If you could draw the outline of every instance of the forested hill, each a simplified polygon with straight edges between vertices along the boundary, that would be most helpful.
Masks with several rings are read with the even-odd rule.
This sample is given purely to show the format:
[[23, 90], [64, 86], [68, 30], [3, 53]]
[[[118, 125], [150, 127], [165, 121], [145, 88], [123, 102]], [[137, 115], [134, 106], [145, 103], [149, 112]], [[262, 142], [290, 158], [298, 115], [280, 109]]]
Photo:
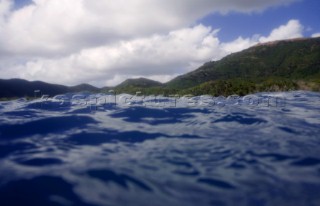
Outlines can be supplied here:
[[236, 78], [247, 79], [276, 77], [283, 78], [288, 78], [292, 80], [309, 79], [320, 79], [320, 38], [307, 38], [305, 39], [297, 39], [281, 41], [271, 42], [263, 44], [259, 44], [243, 51], [232, 54], [218, 61], [205, 63], [205, 64], [196, 70], [178, 77], [168, 82], [166, 86], [170, 88], [180, 89], [184, 89], [196, 86], [206, 82], [218, 80], [228, 80]]
[[46, 94], [52, 96], [59, 94], [65, 94], [63, 93], [73, 92], [86, 91], [95, 92], [99, 91], [99, 89], [90, 85], [86, 84], [83, 84], [75, 86], [70, 87], [62, 85], [46, 83], [47, 82], [37, 81], [29, 81], [21, 79], [12, 79], [4, 80], [0, 79], [0, 98], [8, 98], [29, 97], [33, 97], [35, 94], [35, 91], [39, 90], [39, 91], [36, 95]]
[[140, 91], [145, 94], [190, 94], [199, 95], [203, 94], [220, 95], [238, 94], [243, 95], [256, 92], [265, 91], [282, 91], [303, 89], [308, 90], [320, 91], [320, 38], [304, 38], [271, 42], [257, 45], [242, 51], [229, 55], [218, 61], [207, 62], [199, 68], [189, 73], [180, 76], [166, 83], [162, 83], [144, 78], [128, 79], [114, 87], [97, 88], [87, 84], [82, 84], [71, 87], [37, 81], [32, 82], [20, 79], [0, 80], [0, 98], [11, 98], [29, 96], [33, 96], [35, 90], [41, 90], [41, 94], [47, 94], [51, 96], [71, 92], [89, 91], [92, 92], [105, 92], [112, 89], [119, 93], [133, 93]]
[[115, 87], [115, 88], [119, 88], [132, 87], [140, 87], [145, 88], [149, 87], [162, 86], [162, 83], [152, 80], [145, 78], [138, 78], [134, 79], [128, 79], [123, 82]]

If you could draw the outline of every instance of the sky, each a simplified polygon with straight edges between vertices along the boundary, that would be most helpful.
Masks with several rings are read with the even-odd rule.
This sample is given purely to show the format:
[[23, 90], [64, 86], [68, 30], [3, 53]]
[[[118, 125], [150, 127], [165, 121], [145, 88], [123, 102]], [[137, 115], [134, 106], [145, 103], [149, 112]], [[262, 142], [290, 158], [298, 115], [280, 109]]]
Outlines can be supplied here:
[[240, 51], [260, 43], [278, 40], [306, 37], [320, 37], [320, 0], [164, 0], [119, 0], [115, 1], [101, 0], [0, 0], [0, 79], [20, 78], [30, 80], [39, 80], [47, 82], [68, 85], [76, 85], [82, 83], [88, 83], [99, 87], [116, 85], [128, 78], [144, 77], [162, 82], [166, 82], [177, 76], [196, 69], [206, 62], [219, 60], [229, 54]]

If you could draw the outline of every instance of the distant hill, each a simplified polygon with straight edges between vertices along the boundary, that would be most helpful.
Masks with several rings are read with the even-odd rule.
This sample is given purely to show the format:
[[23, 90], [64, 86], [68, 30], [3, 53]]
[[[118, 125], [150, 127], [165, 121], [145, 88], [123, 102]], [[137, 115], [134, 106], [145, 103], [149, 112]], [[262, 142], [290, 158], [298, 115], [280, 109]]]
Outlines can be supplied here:
[[136, 79], [128, 79], [123, 82], [115, 87], [108, 87], [98, 88], [93, 86], [89, 84], [82, 84], [68, 87], [63, 85], [53, 84], [48, 83], [39, 81], [29, 81], [21, 79], [10, 79], [4, 80], [0, 79], [0, 99], [8, 99], [24, 97], [34, 97], [36, 89], [40, 91], [36, 93], [37, 97], [41, 95], [46, 94], [50, 96], [54, 96], [60, 94], [82, 92], [94, 92], [92, 93], [101, 92], [107, 92], [112, 89], [119, 93], [120, 92], [124, 92], [133, 93], [144, 88], [158, 87], [162, 86], [162, 83], [144, 78], [138, 78]]
[[[61, 85], [54, 84], [50, 84], [43, 82], [39, 81], [35, 81], [31, 82], [26, 80], [18, 79], [10, 79], [8, 80], [0, 80], [0, 98], [11, 98], [28, 96], [30, 97], [34, 96], [34, 91], [37, 90], [41, 90], [42, 95], [43, 94], [54, 95], [66, 93], [68, 92], [68, 87]], [[36, 94], [39, 95], [41, 94]]]
[[99, 89], [90, 85], [86, 84], [76, 85], [78, 86], [69, 87], [62, 85], [55, 84], [51, 84], [39, 81], [30, 81], [19, 79], [15, 79], [1, 80], [0, 78], [0, 98], [6, 98], [29, 97], [33, 97], [35, 94], [36, 89], [41, 91], [35, 95], [39, 96], [41, 94], [46, 94], [52, 96], [60, 94], [62, 94], [70, 92], [75, 92], [86, 91], [95, 92], [99, 91]]
[[157, 81], [152, 80], [145, 78], [137, 78], [135, 79], [128, 79], [121, 83], [115, 87], [117, 89], [129, 87], [135, 87], [144, 88], [153, 87], [162, 86], [162, 83], [161, 83]]
[[232, 54], [218, 61], [214, 61], [206, 63], [198, 69], [178, 77], [166, 83], [166, 87], [176, 89], [185, 89], [193, 87], [209, 81], [224, 80], [228, 80], [236, 78], [247, 79], [262, 79], [273, 77], [288, 78], [293, 80], [308, 79], [320, 79], [320, 38], [307, 38], [305, 39], [297, 39], [271, 42], [263, 44], [259, 44], [243, 51]]
[[82, 84], [70, 87], [38, 81], [29, 81], [18, 79], [0, 80], [0, 98], [11, 98], [28, 96], [33, 97], [35, 90], [41, 90], [41, 94], [47, 94], [51, 96], [71, 92], [79, 92], [83, 91], [96, 92], [107, 92], [111, 89], [119, 93], [133, 93], [140, 91], [145, 94], [192, 94], [199, 95], [203, 94], [220, 95], [239, 94], [243, 95], [261, 91], [282, 91], [302, 89], [309, 90], [320, 91], [320, 38], [301, 38], [288, 40], [271, 42], [260, 44], [239, 52], [229, 55], [218, 61], [207, 62], [197, 69], [184, 75], [179, 76], [165, 84], [145, 78], [129, 79], [114, 87], [97, 88], [88, 84]]
[[68, 90], [70, 92], [82, 92], [86, 91], [91, 92], [99, 92], [100, 90], [100, 89], [89, 84], [80, 84], [78, 85], [69, 87]]
[[147, 90], [149, 95], [150, 94], [154, 92], [154, 89], [161, 89], [163, 85], [162, 83], [152, 80], [145, 78], [137, 78], [135, 79], [128, 79], [118, 85], [114, 88], [117, 92], [118, 93], [133, 93], [133, 94], [138, 91], [143, 91], [143, 93], [146, 93]]

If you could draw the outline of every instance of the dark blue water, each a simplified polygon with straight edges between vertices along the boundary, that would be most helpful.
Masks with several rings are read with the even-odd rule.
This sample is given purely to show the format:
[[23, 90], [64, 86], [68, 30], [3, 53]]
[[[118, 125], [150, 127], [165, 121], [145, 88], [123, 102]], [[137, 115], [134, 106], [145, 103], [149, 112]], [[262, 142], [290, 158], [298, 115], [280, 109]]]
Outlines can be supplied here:
[[[153, 205], [208, 205], [221, 206], [228, 205], [287, 206], [320, 206], [320, 93], [298, 92], [259, 94], [253, 98], [220, 101], [222, 97], [216, 101], [204, 101], [200, 103], [195, 99], [188, 100], [159, 98], [153, 103], [151, 97], [142, 100], [137, 97], [122, 99], [118, 97], [118, 105], [112, 104], [112, 96], [103, 104], [88, 100], [86, 94], [80, 94], [72, 101], [68, 101], [68, 97], [58, 97], [48, 100], [27, 101], [23, 99], [0, 103], [0, 206], [21, 205], [39, 206], [50, 205]], [[266, 103], [267, 96], [271, 96], [271, 101]], [[280, 102], [275, 97], [281, 97]]]

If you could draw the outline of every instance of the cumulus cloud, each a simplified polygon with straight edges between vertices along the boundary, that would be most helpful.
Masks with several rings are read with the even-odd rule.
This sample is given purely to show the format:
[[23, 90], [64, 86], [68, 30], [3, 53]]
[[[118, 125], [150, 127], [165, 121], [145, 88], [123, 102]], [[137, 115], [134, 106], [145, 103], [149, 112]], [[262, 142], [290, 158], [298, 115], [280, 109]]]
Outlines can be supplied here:
[[215, 30], [210, 27], [199, 25], [190, 28], [186, 28], [172, 31], [164, 35], [155, 34], [145, 38], [140, 38], [108, 44], [102, 46], [83, 49], [77, 52], [62, 58], [38, 58], [21, 65], [14, 66], [12, 70], [22, 78], [34, 80], [39, 79], [47, 79], [51, 82], [57, 82], [72, 85], [81, 82], [87, 82], [99, 85], [114, 85], [130, 77], [135, 77], [144, 76], [164, 82], [175, 76], [189, 71], [196, 68], [208, 60], [217, 60], [231, 53], [240, 51], [258, 43], [264, 43], [267, 39], [274, 40], [278, 40], [298, 37], [302, 35], [300, 29], [293, 29], [303, 27], [297, 20], [290, 20], [287, 24], [274, 29], [267, 37], [256, 35], [250, 38], [246, 38], [240, 37], [230, 42], [220, 42], [218, 35], [219, 30]]
[[3, 28], [5, 24], [5, 20], [7, 17], [7, 16], [10, 12], [10, 10], [12, 6], [13, 5], [11, 1], [7, 0], [0, 0], [0, 32], [3, 31]]
[[312, 36], [313, 38], [318, 37], [320, 37], [320, 33], [316, 33], [312, 34]]
[[[45, 79], [50, 79], [54, 81], [66, 82], [69, 84], [74, 84], [80, 81], [102, 81], [103, 78], [107, 83], [118, 83], [124, 79], [119, 78], [119, 74], [124, 77], [131, 76], [152, 76], [159, 80], [165, 76], [164, 80], [169, 80], [168, 76], [176, 75], [184, 72], [196, 63], [203, 62], [209, 60], [214, 56], [220, 56], [219, 47], [219, 41], [216, 35], [218, 31], [202, 25], [198, 26], [172, 31], [165, 35], [153, 35], [147, 38], [142, 38], [126, 41], [121, 41], [114, 44], [85, 49], [66, 57], [53, 59], [51, 58], [40, 58], [34, 61], [30, 61], [22, 66], [16, 67], [23, 78], [30, 79], [38, 79], [41, 77]], [[63, 73], [58, 69], [63, 67]]]
[[228, 54], [242, 50], [260, 42], [289, 38], [300, 37], [303, 28], [299, 21], [293, 20], [274, 30], [267, 37], [257, 36], [246, 38], [240, 37], [231, 42], [220, 42], [218, 35], [219, 30], [204, 26], [200, 24], [194, 25], [196, 21], [211, 13], [217, 12], [225, 14], [229, 12], [259, 12], [270, 7], [288, 4], [298, 0], [273, 0], [267, 1], [245, 0], [178, 0], [174, 1], [164, 0], [137, 0], [127, 1], [123, 0], [113, 1], [89, 0], [33, 0], [33, 4], [15, 10], [11, 0], [0, 0], [0, 73], [3, 78], [17, 77], [32, 80], [39, 80], [70, 85], [86, 82], [101, 86], [117, 84], [127, 78], [132, 77], [144, 76], [164, 82], [175, 76], [196, 68], [207, 60], [217, 60]]
[[[133, 0], [129, 1], [123, 0], [112, 1], [90, 0], [33, 0], [33, 4], [24, 7], [18, 10], [12, 11], [5, 24], [1, 34], [0, 45], [1, 49], [15, 54], [19, 53], [27, 55], [59, 55], [73, 52], [83, 48], [97, 46], [104, 43], [116, 41], [120, 39], [125, 39], [150, 35], [156, 33], [167, 32], [177, 28], [182, 28], [194, 23], [197, 20], [213, 12], [221, 12], [225, 13], [230, 11], [247, 12], [259, 11], [272, 6], [287, 4], [297, 0], [271, 0], [267, 1], [247, 0], [228, 0], [224, 1], [216, 0]], [[6, 11], [10, 0], [1, 0], [0, 9]]]
[[239, 37], [233, 41], [221, 44], [221, 50], [224, 51], [224, 55], [230, 54], [231, 53], [240, 51], [250, 47], [257, 43], [258, 43], [255, 38], [247, 38]]
[[225, 43], [222, 43], [221, 46], [222, 50], [225, 51], [225, 54], [229, 54], [231, 53], [240, 51], [259, 43], [265, 43], [267, 42], [281, 40], [297, 38], [303, 37], [303, 32], [304, 28], [302, 24], [301, 24], [299, 20], [292, 19], [287, 22], [287, 24], [279, 26], [278, 28], [273, 29], [269, 35], [267, 36], [260, 36], [259, 34], [253, 35], [253, 37], [246, 38], [240, 37], [233, 41]]
[[274, 29], [268, 37], [262, 37], [258, 40], [261, 42], [266, 42], [284, 39], [298, 38], [303, 37], [302, 33], [304, 28], [298, 20], [291, 20], [285, 25], [281, 26], [278, 28]]
[[8, 14], [8, 11], [9, 13], [11, 6], [12, 8], [12, 1], [8, 0], [0, 0], [0, 16], [2, 17], [7, 14]]

